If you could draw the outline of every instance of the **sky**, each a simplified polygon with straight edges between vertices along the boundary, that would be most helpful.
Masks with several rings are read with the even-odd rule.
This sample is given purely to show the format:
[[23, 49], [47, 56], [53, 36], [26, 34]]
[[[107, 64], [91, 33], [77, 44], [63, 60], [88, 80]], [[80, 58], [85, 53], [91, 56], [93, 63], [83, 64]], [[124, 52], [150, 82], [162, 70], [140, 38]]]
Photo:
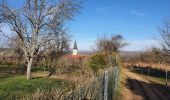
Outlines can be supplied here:
[[[122, 50], [131, 51], [136, 51], [148, 49], [151, 47], [160, 47], [158, 41], [154, 38], [159, 35], [158, 27], [162, 25], [164, 20], [168, 19], [170, 16], [170, 0], [81, 0], [83, 1], [82, 6], [82, 8], [78, 14], [74, 17], [73, 21], [66, 23], [66, 27], [72, 35], [72, 40], [71, 44], [73, 44], [76, 39], [79, 50], [91, 50], [94, 46], [96, 39], [104, 34], [119, 34], [123, 36], [125, 40], [129, 43], [129, 45], [123, 48], [122, 49]], [[22, 0], [9, 0], [11, 5], [18, 7], [22, 4]]]
[[78, 45], [79, 49], [84, 50], [91, 50], [91, 49], [94, 45], [95, 40], [100, 36], [104, 34], [119, 34], [123, 36], [125, 40], [129, 43], [129, 45], [123, 48], [122, 49], [122, 50], [131, 51], [135, 51], [144, 50], [148, 49], [152, 47], [160, 47], [160, 46], [157, 39], [159, 35], [158, 27], [162, 25], [164, 21], [170, 17], [170, 0], [84, 0], [84, 2], [82, 6], [81, 13], [77, 15], [74, 19], [74, 21], [70, 22], [68, 25], [70, 31], [73, 35], [73, 40], [77, 40]]

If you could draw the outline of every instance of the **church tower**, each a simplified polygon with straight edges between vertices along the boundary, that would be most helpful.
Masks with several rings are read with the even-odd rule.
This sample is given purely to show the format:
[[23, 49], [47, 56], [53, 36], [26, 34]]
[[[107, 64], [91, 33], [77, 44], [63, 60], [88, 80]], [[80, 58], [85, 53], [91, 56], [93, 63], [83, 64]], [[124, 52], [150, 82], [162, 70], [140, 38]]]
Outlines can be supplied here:
[[78, 50], [76, 40], [74, 43], [73, 53], [71, 54], [76, 55], [78, 54]]

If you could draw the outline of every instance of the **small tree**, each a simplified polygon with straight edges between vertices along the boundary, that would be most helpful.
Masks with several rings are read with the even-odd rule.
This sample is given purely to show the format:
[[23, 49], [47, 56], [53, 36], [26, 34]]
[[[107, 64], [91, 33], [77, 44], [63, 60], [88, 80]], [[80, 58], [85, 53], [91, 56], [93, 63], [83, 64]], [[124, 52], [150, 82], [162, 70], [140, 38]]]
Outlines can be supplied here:
[[98, 38], [96, 42], [96, 47], [97, 51], [113, 52], [118, 52], [120, 49], [121, 48], [125, 46], [126, 45], [127, 45], [126, 41], [125, 43], [123, 37], [120, 35], [112, 35], [109, 37], [108, 38], [105, 34], [104, 36]]
[[[6, 24], [9, 26], [12, 33], [16, 38], [15, 41], [17, 45], [24, 53], [24, 57], [27, 63], [27, 79], [29, 80], [31, 77], [31, 68], [33, 61], [38, 54], [48, 49], [49, 45], [50, 44], [55, 42], [56, 41], [61, 41], [56, 38], [62, 35], [66, 32], [64, 28], [64, 23], [72, 19], [76, 12], [79, 10], [80, 6], [79, 2], [75, 0], [24, 0], [24, 5], [20, 8], [15, 8], [9, 7], [7, 3], [0, 2], [0, 23], [2, 24]], [[3, 33], [3, 31], [0, 32]]]
[[49, 76], [53, 74], [55, 72], [54, 69], [55, 71], [55, 66], [54, 66], [59, 59], [64, 55], [70, 51], [69, 48], [70, 50], [70, 36], [66, 33], [64, 33], [64, 34], [57, 38], [57, 41], [53, 41], [53, 43], [50, 43], [49, 46], [47, 56], [51, 62], [51, 69], [49, 75]]
[[115, 62], [117, 62], [117, 60], [118, 60], [116, 55], [118, 55], [115, 53], [118, 53], [120, 49], [121, 48], [125, 46], [126, 45], [128, 44], [126, 43], [121, 35], [113, 35], [113, 34], [109, 37], [108, 37], [105, 35], [101, 37], [98, 38], [96, 42], [96, 47], [95, 49], [100, 52], [103, 52], [105, 56], [105, 62], [109, 63], [110, 59], [109, 55], [110, 57], [112, 54], [116, 54], [114, 55], [115, 57]]
[[[164, 22], [163, 26], [159, 28], [159, 30], [161, 38], [161, 44], [164, 50], [166, 51], [170, 51], [170, 20], [168, 20]], [[170, 53], [169, 52], [169, 54], [170, 54]]]

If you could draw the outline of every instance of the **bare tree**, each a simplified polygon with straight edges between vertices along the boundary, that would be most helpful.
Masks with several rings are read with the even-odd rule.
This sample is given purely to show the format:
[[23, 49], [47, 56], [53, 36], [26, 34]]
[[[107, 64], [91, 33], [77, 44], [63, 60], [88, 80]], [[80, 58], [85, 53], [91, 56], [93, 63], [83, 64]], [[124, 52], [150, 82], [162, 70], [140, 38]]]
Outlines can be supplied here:
[[[25, 0], [22, 8], [13, 8], [8, 5], [7, 4], [2, 2], [0, 5], [0, 23], [3, 24], [7, 24], [10, 28], [11, 31], [13, 35], [17, 37], [15, 43], [16, 41], [17, 46], [22, 49], [24, 53], [24, 57], [27, 63], [27, 79], [29, 80], [31, 77], [31, 68], [33, 61], [37, 55], [41, 52], [46, 50], [49, 46], [48, 44], [55, 42], [53, 41], [57, 41], [58, 37], [65, 33], [64, 25], [67, 21], [71, 20], [78, 10], [79, 10], [80, 6], [80, 2], [79, 2], [75, 0]], [[3, 33], [3, 31], [0, 32]]]
[[61, 57], [70, 51], [70, 43], [69, 45], [70, 41], [70, 37], [67, 33], [63, 33], [63, 35], [62, 35], [56, 39], [56, 40], [49, 44], [49, 46], [48, 50], [49, 50], [47, 54], [49, 55], [46, 57], [50, 58], [51, 63], [51, 67], [49, 68], [52, 68], [48, 71], [50, 72], [48, 76], [51, 76], [55, 71], [56, 66], [53, 65], [57, 63], [60, 58]]
[[112, 35], [109, 37], [108, 38], [105, 34], [104, 36], [98, 38], [96, 42], [96, 49], [99, 51], [104, 51], [111, 52], [115, 51], [113, 52], [118, 52], [120, 48], [121, 48], [127, 45], [127, 43], [126, 43], [121, 35]]
[[161, 44], [164, 50], [169, 51], [170, 51], [170, 20], [166, 20], [168, 21], [165, 21], [163, 26], [159, 28], [159, 30], [161, 37]]

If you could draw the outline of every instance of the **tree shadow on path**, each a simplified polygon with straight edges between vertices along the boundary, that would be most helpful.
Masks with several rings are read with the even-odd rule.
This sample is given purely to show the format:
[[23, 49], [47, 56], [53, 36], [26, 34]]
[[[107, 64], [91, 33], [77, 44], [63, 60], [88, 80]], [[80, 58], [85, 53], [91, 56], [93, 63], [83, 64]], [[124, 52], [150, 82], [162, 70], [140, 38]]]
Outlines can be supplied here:
[[154, 83], [147, 83], [143, 81], [135, 80], [137, 79], [128, 78], [126, 81], [126, 86], [137, 95], [139, 95], [143, 97], [144, 99], [145, 100], [170, 100], [170, 94], [169, 96], [170, 92], [170, 86], [166, 86]]

